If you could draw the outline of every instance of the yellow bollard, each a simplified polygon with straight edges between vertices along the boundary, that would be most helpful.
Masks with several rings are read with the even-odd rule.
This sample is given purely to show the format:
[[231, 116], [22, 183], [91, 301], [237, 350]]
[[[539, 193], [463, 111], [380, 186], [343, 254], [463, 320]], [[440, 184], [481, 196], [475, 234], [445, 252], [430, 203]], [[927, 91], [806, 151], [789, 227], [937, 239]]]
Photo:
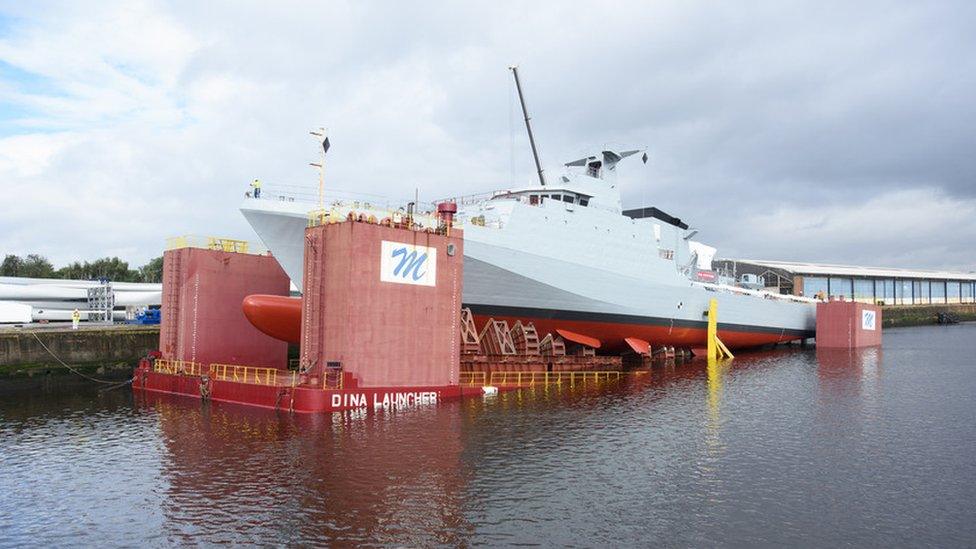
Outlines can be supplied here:
[[709, 360], [715, 360], [718, 355], [718, 349], [716, 344], [717, 334], [717, 299], [711, 298], [709, 301], [708, 320], [707, 331], [707, 351], [706, 355]]
[[734, 356], [720, 340], [717, 333], [717, 299], [711, 298], [709, 301], [708, 320], [707, 335], [707, 351], [706, 355], [708, 359], [713, 360], [721, 358], [734, 358]]

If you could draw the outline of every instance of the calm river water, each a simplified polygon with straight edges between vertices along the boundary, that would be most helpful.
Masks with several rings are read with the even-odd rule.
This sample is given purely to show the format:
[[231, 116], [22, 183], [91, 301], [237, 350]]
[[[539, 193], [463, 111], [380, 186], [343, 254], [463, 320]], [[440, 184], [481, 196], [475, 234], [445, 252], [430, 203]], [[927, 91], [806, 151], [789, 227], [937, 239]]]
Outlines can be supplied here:
[[729, 366], [709, 369], [704, 363], [652, 369], [651, 373], [597, 386], [528, 391], [399, 412], [308, 417], [168, 397], [133, 395], [128, 388], [101, 393], [83, 382], [61, 380], [40, 388], [4, 388], [0, 394], [0, 545], [168, 546], [195, 543], [430, 545], [705, 546], [974, 546], [976, 538], [976, 324], [888, 330], [883, 348], [856, 353], [795, 350], [742, 354]]

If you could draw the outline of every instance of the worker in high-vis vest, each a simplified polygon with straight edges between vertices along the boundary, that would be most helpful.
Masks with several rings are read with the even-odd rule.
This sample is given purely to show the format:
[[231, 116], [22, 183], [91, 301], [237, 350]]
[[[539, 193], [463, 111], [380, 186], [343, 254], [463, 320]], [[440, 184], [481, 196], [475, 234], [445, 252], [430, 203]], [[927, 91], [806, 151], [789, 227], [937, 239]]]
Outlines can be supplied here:
[[261, 183], [258, 179], [254, 179], [251, 185], [253, 189], [253, 194], [254, 198], [260, 198], [261, 190]]
[[77, 330], [79, 326], [80, 318], [81, 316], [79, 311], [77, 308], [73, 310], [71, 317], [72, 319], [72, 329]]

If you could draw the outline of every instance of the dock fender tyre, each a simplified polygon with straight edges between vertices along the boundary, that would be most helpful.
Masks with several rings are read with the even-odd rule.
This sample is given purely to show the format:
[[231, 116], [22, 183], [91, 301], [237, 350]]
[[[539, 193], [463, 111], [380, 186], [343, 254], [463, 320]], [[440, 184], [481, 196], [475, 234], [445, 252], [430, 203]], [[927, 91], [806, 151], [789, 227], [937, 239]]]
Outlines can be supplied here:
[[200, 381], [199, 390], [200, 390], [201, 400], [209, 400], [211, 395], [212, 389], [209, 377], [202, 377]]

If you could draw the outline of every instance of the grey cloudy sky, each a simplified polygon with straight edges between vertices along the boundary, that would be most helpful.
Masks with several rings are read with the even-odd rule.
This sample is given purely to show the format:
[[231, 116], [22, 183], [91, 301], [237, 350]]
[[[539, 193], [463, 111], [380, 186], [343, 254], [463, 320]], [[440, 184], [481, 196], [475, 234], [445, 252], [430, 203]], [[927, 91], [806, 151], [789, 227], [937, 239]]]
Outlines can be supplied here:
[[325, 124], [332, 137], [327, 179], [330, 189], [404, 197], [419, 188], [423, 199], [476, 192], [533, 181], [533, 168], [507, 65], [519, 63], [544, 162], [551, 168], [605, 146], [647, 147], [652, 161], [619, 166], [625, 206], [656, 205], [701, 228], [701, 239], [718, 247], [722, 256], [967, 270], [976, 269], [976, 159], [972, 151], [976, 138], [976, 4], [969, 2], [631, 2], [349, 3], [125, 2], [0, 2], [0, 253], [43, 253], [56, 263], [116, 254], [137, 264], [159, 254], [166, 236], [193, 233], [256, 238], [236, 209], [249, 181], [257, 176], [270, 185], [317, 186], [309, 128]]

